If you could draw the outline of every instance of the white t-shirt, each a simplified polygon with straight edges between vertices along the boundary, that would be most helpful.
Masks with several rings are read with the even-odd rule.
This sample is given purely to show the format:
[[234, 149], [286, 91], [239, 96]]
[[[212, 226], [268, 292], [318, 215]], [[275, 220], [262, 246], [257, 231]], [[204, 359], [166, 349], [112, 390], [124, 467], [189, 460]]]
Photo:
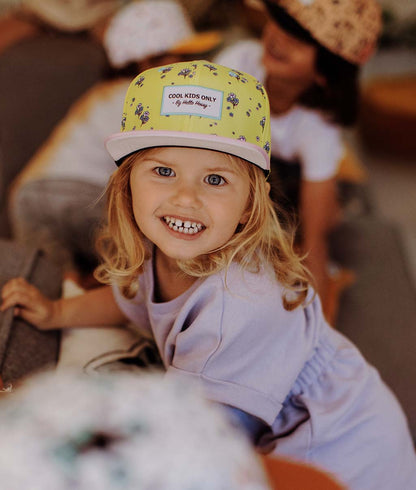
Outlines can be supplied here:
[[91, 183], [103, 187], [107, 184], [109, 176], [117, 169], [116, 165], [104, 146], [105, 139], [110, 135], [120, 131], [121, 120], [124, 98], [131, 79], [123, 79], [112, 81], [102, 82], [96, 85], [85, 94], [73, 105], [68, 113], [54, 130], [46, 142], [35, 155], [25, 168], [20, 177], [21, 182], [39, 178], [68, 179]]
[[[290, 111], [282, 115], [271, 116], [271, 149], [272, 155], [290, 162], [298, 161], [301, 166], [302, 178], [309, 181], [322, 181], [333, 177], [336, 173], [344, 152], [340, 128], [327, 120], [321, 112], [300, 106], [294, 106]], [[238, 42], [219, 53], [214, 61], [218, 63], [250, 74], [256, 77], [259, 81], [264, 82], [265, 78], [265, 70], [261, 63], [263, 48], [261, 43], [256, 40], [246, 40]]]

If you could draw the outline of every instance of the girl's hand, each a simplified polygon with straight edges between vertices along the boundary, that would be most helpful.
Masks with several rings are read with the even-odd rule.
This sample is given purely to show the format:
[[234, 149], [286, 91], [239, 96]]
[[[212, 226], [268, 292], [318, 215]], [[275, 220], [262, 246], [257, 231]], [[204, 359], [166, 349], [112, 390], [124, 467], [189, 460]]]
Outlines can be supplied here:
[[0, 311], [4, 311], [10, 307], [14, 307], [14, 315], [19, 316], [30, 323], [42, 330], [46, 330], [54, 328], [53, 323], [57, 308], [58, 303], [47, 298], [34, 286], [30, 284], [23, 278], [15, 278], [6, 283], [3, 288], [1, 293], [2, 299], [2, 303], [0, 307]]

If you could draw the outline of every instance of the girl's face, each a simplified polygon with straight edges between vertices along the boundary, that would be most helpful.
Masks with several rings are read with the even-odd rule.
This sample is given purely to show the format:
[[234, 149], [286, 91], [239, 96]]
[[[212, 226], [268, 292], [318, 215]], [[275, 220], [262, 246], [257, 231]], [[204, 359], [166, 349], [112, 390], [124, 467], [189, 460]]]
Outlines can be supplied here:
[[210, 252], [224, 245], [234, 234], [238, 225], [246, 221], [245, 213], [249, 196], [249, 177], [239, 164], [223, 153], [202, 149], [167, 147], [149, 151], [135, 163], [132, 169], [130, 179], [134, 217], [138, 226], [142, 232], [166, 257], [175, 261], [191, 259]]
[[315, 65], [316, 64], [317, 50], [316, 46], [312, 45], [293, 36], [284, 30], [275, 22], [269, 20], [266, 25], [263, 32], [263, 44], [264, 48], [263, 57], [263, 64], [266, 70], [268, 76], [272, 79], [284, 81], [297, 85], [302, 92], [315, 82], [318, 76]]

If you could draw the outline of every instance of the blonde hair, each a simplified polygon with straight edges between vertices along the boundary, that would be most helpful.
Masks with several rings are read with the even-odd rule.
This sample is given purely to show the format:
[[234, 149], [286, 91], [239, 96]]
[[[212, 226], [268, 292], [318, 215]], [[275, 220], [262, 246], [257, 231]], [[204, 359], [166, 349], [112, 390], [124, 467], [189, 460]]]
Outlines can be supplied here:
[[[205, 277], [223, 270], [227, 271], [232, 262], [238, 262], [243, 269], [257, 273], [265, 263], [271, 264], [276, 278], [288, 292], [297, 293], [284, 296], [285, 309], [291, 310], [302, 304], [306, 297], [310, 280], [309, 273], [302, 263], [303, 259], [294, 250], [294, 230], [292, 226], [283, 227], [276, 213], [275, 207], [269, 196], [269, 188], [262, 170], [254, 165], [238, 157], [229, 155], [230, 161], [246, 173], [250, 182], [248, 204], [248, 220], [244, 225], [240, 225], [230, 240], [220, 248], [209, 253], [187, 261], [178, 261], [178, 265], [185, 274], [194, 277]], [[103, 283], [116, 283], [126, 297], [133, 296], [138, 275], [143, 271], [144, 262], [151, 256], [151, 246], [136, 224], [133, 212], [130, 179], [131, 168], [151, 149], [138, 152], [128, 157], [110, 179], [107, 189], [108, 207], [108, 221], [106, 226], [101, 232], [97, 241], [97, 248], [104, 262], [96, 268], [95, 277]]]

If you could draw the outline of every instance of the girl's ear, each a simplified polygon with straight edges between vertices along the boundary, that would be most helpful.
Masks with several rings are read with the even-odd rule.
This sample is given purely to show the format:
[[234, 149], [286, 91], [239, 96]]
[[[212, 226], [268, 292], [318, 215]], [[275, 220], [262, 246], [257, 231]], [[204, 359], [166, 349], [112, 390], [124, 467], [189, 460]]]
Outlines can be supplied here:
[[246, 210], [242, 215], [240, 219], [239, 224], [243, 225], [246, 224], [249, 219], [251, 210], [247, 209]]
[[252, 207], [250, 201], [249, 199], [246, 205], [246, 208], [241, 217], [239, 221], [240, 226], [241, 225], [245, 225], [248, 221], [250, 217], [252, 211]]
[[[244, 213], [242, 215], [239, 223], [243, 225], [246, 224], [250, 217], [251, 213], [251, 206], [248, 204], [246, 209]], [[267, 195], [268, 193], [269, 195], [271, 188], [271, 186], [269, 182], [268, 181], [265, 183]]]
[[270, 194], [270, 192], [271, 186], [269, 181], [267, 181], [266, 184], [266, 189], [268, 194]]

